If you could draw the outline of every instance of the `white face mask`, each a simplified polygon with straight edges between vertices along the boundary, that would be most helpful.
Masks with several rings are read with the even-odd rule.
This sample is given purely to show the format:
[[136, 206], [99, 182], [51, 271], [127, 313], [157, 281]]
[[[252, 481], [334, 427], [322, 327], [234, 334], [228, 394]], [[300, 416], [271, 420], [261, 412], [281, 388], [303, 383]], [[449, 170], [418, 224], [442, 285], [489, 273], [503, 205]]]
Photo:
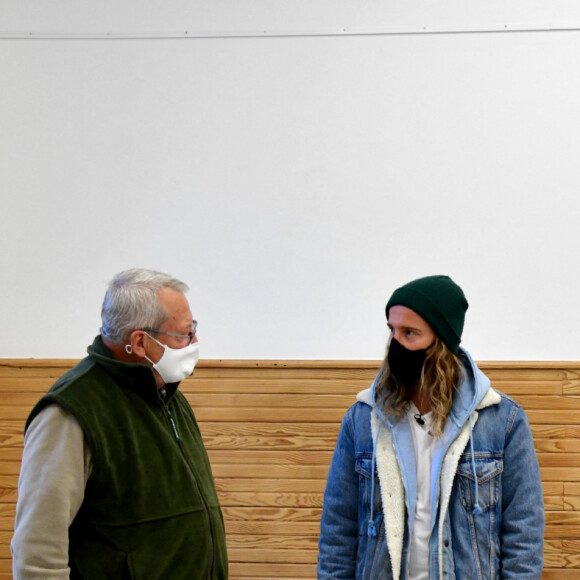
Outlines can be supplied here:
[[174, 349], [161, 343], [154, 338], [148, 335], [153, 340], [165, 349], [163, 354], [157, 363], [153, 363], [153, 361], [146, 356], [145, 357], [159, 374], [165, 383], [172, 383], [179, 382], [191, 375], [200, 357], [199, 341], [179, 349]]

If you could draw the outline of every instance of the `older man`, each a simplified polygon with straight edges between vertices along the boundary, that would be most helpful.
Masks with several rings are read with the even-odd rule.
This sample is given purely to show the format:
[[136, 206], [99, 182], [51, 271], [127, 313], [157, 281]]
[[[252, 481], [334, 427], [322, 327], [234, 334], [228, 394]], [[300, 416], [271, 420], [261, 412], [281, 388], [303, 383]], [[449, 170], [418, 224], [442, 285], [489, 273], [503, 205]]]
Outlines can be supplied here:
[[191, 374], [200, 355], [196, 327], [185, 294], [187, 285], [163, 273], [135, 268], [118, 274], [111, 282], [103, 303], [101, 333], [88, 349], [88, 356], [62, 377], [34, 407], [27, 421], [12, 552], [14, 580], [101, 579], [226, 579], [228, 574], [224, 526], [208, 458], [192, 409], [178, 389], [179, 382]]

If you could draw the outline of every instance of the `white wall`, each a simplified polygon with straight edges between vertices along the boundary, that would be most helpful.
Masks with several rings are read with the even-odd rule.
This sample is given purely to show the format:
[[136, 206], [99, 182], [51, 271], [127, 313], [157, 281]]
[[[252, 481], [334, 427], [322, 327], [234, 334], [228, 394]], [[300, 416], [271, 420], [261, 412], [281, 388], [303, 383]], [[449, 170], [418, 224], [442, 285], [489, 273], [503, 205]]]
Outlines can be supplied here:
[[447, 0], [443, 3], [432, 0], [388, 0], [269, 0], [166, 0], [162, 2], [147, 0], [53, 0], [47, 3], [34, 0], [0, 0], [0, 37], [68, 36], [73, 37], [139, 37], [285, 35], [376, 33], [442, 31], [566, 30], [580, 27], [580, 9], [577, 0], [486, 0]]
[[204, 358], [351, 359], [382, 358], [386, 335], [383, 307], [393, 288], [417, 276], [447, 272], [463, 287], [470, 302], [463, 343], [479, 360], [576, 360], [580, 351], [579, 264], [580, 31], [470, 34], [392, 34], [168, 39], [0, 39], [0, 268], [2, 283], [0, 357], [80, 357], [98, 330], [100, 305], [108, 280], [120, 269], [136, 266], [162, 269], [190, 283], [192, 311], [199, 320]]

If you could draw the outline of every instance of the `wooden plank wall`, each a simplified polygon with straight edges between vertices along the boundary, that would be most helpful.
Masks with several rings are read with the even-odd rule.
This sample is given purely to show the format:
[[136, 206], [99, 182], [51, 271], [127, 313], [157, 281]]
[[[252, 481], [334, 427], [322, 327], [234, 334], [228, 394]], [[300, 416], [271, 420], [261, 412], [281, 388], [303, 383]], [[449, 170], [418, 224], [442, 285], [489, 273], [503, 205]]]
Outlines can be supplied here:
[[[210, 456], [226, 522], [232, 580], [285, 579], [315, 579], [318, 533], [324, 487], [332, 452], [343, 414], [352, 403], [357, 392], [370, 385], [380, 363], [375, 361], [201, 361], [194, 377], [183, 382], [182, 389], [195, 410]], [[547, 519], [544, 580], [572, 580], [580, 577], [580, 363], [502, 362], [484, 362], [479, 364], [492, 380], [493, 386], [517, 399], [526, 411], [531, 422], [542, 471]], [[0, 360], [0, 580], [11, 578], [10, 541], [12, 533], [17, 484], [23, 440], [23, 424], [31, 407], [59, 376], [77, 361], [63, 360]]]

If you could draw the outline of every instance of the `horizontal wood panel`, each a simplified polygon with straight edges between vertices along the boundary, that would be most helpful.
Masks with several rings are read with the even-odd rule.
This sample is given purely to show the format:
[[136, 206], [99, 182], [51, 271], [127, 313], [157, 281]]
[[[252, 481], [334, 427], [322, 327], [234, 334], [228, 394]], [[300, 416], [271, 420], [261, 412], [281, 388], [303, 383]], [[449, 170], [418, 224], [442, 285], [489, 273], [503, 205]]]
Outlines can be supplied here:
[[0, 475], [14, 475], [18, 476], [20, 469], [20, 461], [2, 461], [0, 464]]
[[545, 532], [545, 539], [557, 539], [576, 538], [580, 537], [580, 526], [576, 525], [546, 525]]
[[[565, 397], [549, 396], [523, 395], [522, 396], [514, 397], [517, 402], [524, 407], [528, 415], [533, 410], [543, 410], [548, 411], [552, 410], [568, 412], [580, 410], [580, 397]], [[562, 423], [574, 423], [574, 421], [562, 421]]]
[[564, 510], [579, 511], [580, 511], [580, 496], [567, 496], [564, 500]]
[[[12, 532], [14, 524], [14, 514], [13, 514], [2, 517], [0, 517], [0, 531], [5, 532]], [[0, 504], [3, 505], [8, 505], [6, 504]]]
[[306, 536], [292, 536], [284, 535], [282, 530], [278, 534], [270, 536], [245, 534], [241, 535], [230, 534], [227, 538], [227, 542], [228, 548], [243, 550], [267, 549], [271, 550], [275, 549], [283, 553], [287, 550], [293, 550], [298, 549], [310, 552], [318, 550], [318, 535]]
[[542, 576], [542, 580], [579, 580], [579, 573], [577, 569], [569, 569], [554, 567], [556, 568], [546, 568], [545, 566]]
[[274, 535], [281, 531], [286, 535], [291, 536], [307, 536], [318, 537], [319, 533], [319, 522], [310, 521], [304, 522], [286, 522], [281, 526], [279, 521], [272, 522], [256, 521], [251, 522], [240, 520], [226, 520], [226, 530], [228, 534], [239, 534], [243, 535], [247, 534], [258, 535]]
[[20, 463], [22, 455], [22, 451], [23, 451], [21, 447], [4, 447], [0, 446], [0, 467], [4, 462], [13, 461]]
[[245, 562], [272, 563], [285, 563], [289, 562], [300, 564], [312, 564], [316, 562], [317, 554], [316, 549], [306, 551], [304, 550], [282, 549], [277, 548], [271, 549], [258, 549], [254, 550], [231, 548], [228, 547], [228, 557], [230, 563]]
[[297, 410], [293, 408], [280, 408], [278, 407], [267, 412], [263, 409], [259, 412], [255, 409], [251, 407], [221, 408], [195, 407], [195, 413], [198, 421], [203, 422], [207, 421], [220, 422], [251, 422], [258, 414], [261, 421], [265, 422], [280, 423], [296, 423], [297, 419], [309, 423], [340, 423], [346, 409], [333, 409], [305, 408], [301, 409], [297, 418]]
[[[314, 408], [319, 409], [339, 409], [344, 413], [355, 401], [354, 396], [350, 394], [346, 395], [289, 393], [279, 394], [266, 394], [262, 393], [242, 394], [212, 394], [211, 399], [212, 407], [222, 408], [249, 408], [254, 410], [262, 408], [274, 413], [279, 409], [295, 409], [306, 410]], [[202, 407], [207, 407], [206, 396], [195, 393], [186, 393], [186, 397], [195, 409]]]
[[322, 507], [323, 503], [323, 493], [270, 493], [266, 492], [262, 493], [250, 492], [221, 492], [220, 494], [220, 501], [222, 506], [238, 506], [255, 507], [261, 506], [282, 507], [304, 507], [308, 508], [317, 507]]
[[15, 505], [13, 504], [0, 504], [0, 517], [6, 518], [9, 517], [13, 518], [15, 513]]
[[563, 497], [552, 496], [548, 496], [544, 495], [544, 506], [545, 510], [557, 511], [564, 510], [566, 503]]
[[576, 482], [580, 482], [580, 467], [572, 468], [544, 467], [540, 467], [541, 476], [543, 481], [555, 481]]
[[[194, 409], [210, 458], [227, 528], [231, 580], [292, 579], [315, 578], [319, 522], [327, 474], [343, 414], [355, 401], [356, 394], [370, 385], [380, 367], [381, 361], [203, 361], [196, 368], [195, 376], [183, 382], [181, 388]], [[545, 580], [580, 579], [580, 362], [550, 362], [481, 362], [480, 367], [490, 378], [494, 387], [515, 399], [527, 411], [541, 467], [546, 510]], [[25, 421], [33, 405], [56, 379], [78, 362], [74, 360], [26, 360], [0, 360], [0, 559], [0, 580], [11, 577], [10, 542]]]
[[[11, 504], [15, 504], [17, 500], [17, 489], [9, 489], [0, 487], [0, 505], [7, 504], [5, 503]], [[0, 541], [1, 544], [1, 538]]]
[[[329, 466], [325, 465], [316, 466], [314, 465], [283, 465], [273, 464], [262, 470], [251, 465], [245, 465], [237, 464], [222, 464], [212, 465], [212, 470], [215, 478], [247, 478], [251, 477], [255, 478], [272, 479], [321, 479], [325, 480], [328, 474]], [[580, 481], [580, 472], [578, 475]]]
[[544, 495], [561, 496], [565, 494], [564, 487], [564, 482], [547, 482], [543, 481], [542, 483]]
[[543, 467], [567, 467], [580, 468], [580, 453], [538, 453], [539, 464]]
[[[577, 425], [580, 420], [580, 410], [542, 410], [532, 409], [526, 411], [528, 418], [531, 423], [544, 424]], [[564, 404], [562, 407], [565, 408]]]
[[296, 580], [305, 578], [316, 579], [316, 565], [298, 564], [249, 563], [242, 563], [232, 562], [230, 565], [230, 579], [244, 579], [248, 580], [253, 579], [273, 579]]
[[284, 493], [288, 492], [307, 493], [323, 493], [326, 485], [326, 481], [321, 479], [289, 479], [285, 480], [241, 478], [225, 479], [216, 478], [216, 487], [219, 492], [279, 492]]
[[322, 510], [318, 508], [295, 507], [291, 508], [255, 507], [231, 507], [225, 506], [223, 509], [224, 516], [227, 516], [228, 521], [255, 522], [312, 522], [319, 523]]
[[17, 489], [17, 482], [18, 478], [14, 475], [0, 475], [0, 489], [6, 490]]
[[580, 540], [546, 540], [544, 549], [545, 561], [545, 566], [549, 567], [580, 568]]
[[576, 439], [580, 437], [580, 425], [572, 425], [564, 424], [560, 425], [556, 424], [538, 425], [532, 423], [531, 427], [534, 438], [545, 438], [568, 439]]
[[260, 465], [270, 465], [274, 464], [291, 465], [312, 465], [317, 466], [322, 465], [329, 466], [332, 456], [332, 451], [282, 451], [258, 450], [236, 450], [236, 453], [229, 450], [217, 450], [213, 449], [208, 452], [212, 463], [243, 464], [253, 464], [258, 470]]
[[253, 450], [275, 449], [284, 450], [333, 450], [339, 432], [340, 424], [280, 423], [246, 422], [241, 423], [235, 422], [226, 423], [204, 422], [199, 426], [208, 449]]
[[544, 452], [553, 453], [561, 453], [568, 454], [566, 453], [576, 454], [580, 453], [580, 440], [556, 439], [544, 439], [534, 438], [535, 446], [538, 453]]
[[557, 525], [580, 525], [580, 512], [564, 511], [546, 511], [546, 525], [556, 526]]

